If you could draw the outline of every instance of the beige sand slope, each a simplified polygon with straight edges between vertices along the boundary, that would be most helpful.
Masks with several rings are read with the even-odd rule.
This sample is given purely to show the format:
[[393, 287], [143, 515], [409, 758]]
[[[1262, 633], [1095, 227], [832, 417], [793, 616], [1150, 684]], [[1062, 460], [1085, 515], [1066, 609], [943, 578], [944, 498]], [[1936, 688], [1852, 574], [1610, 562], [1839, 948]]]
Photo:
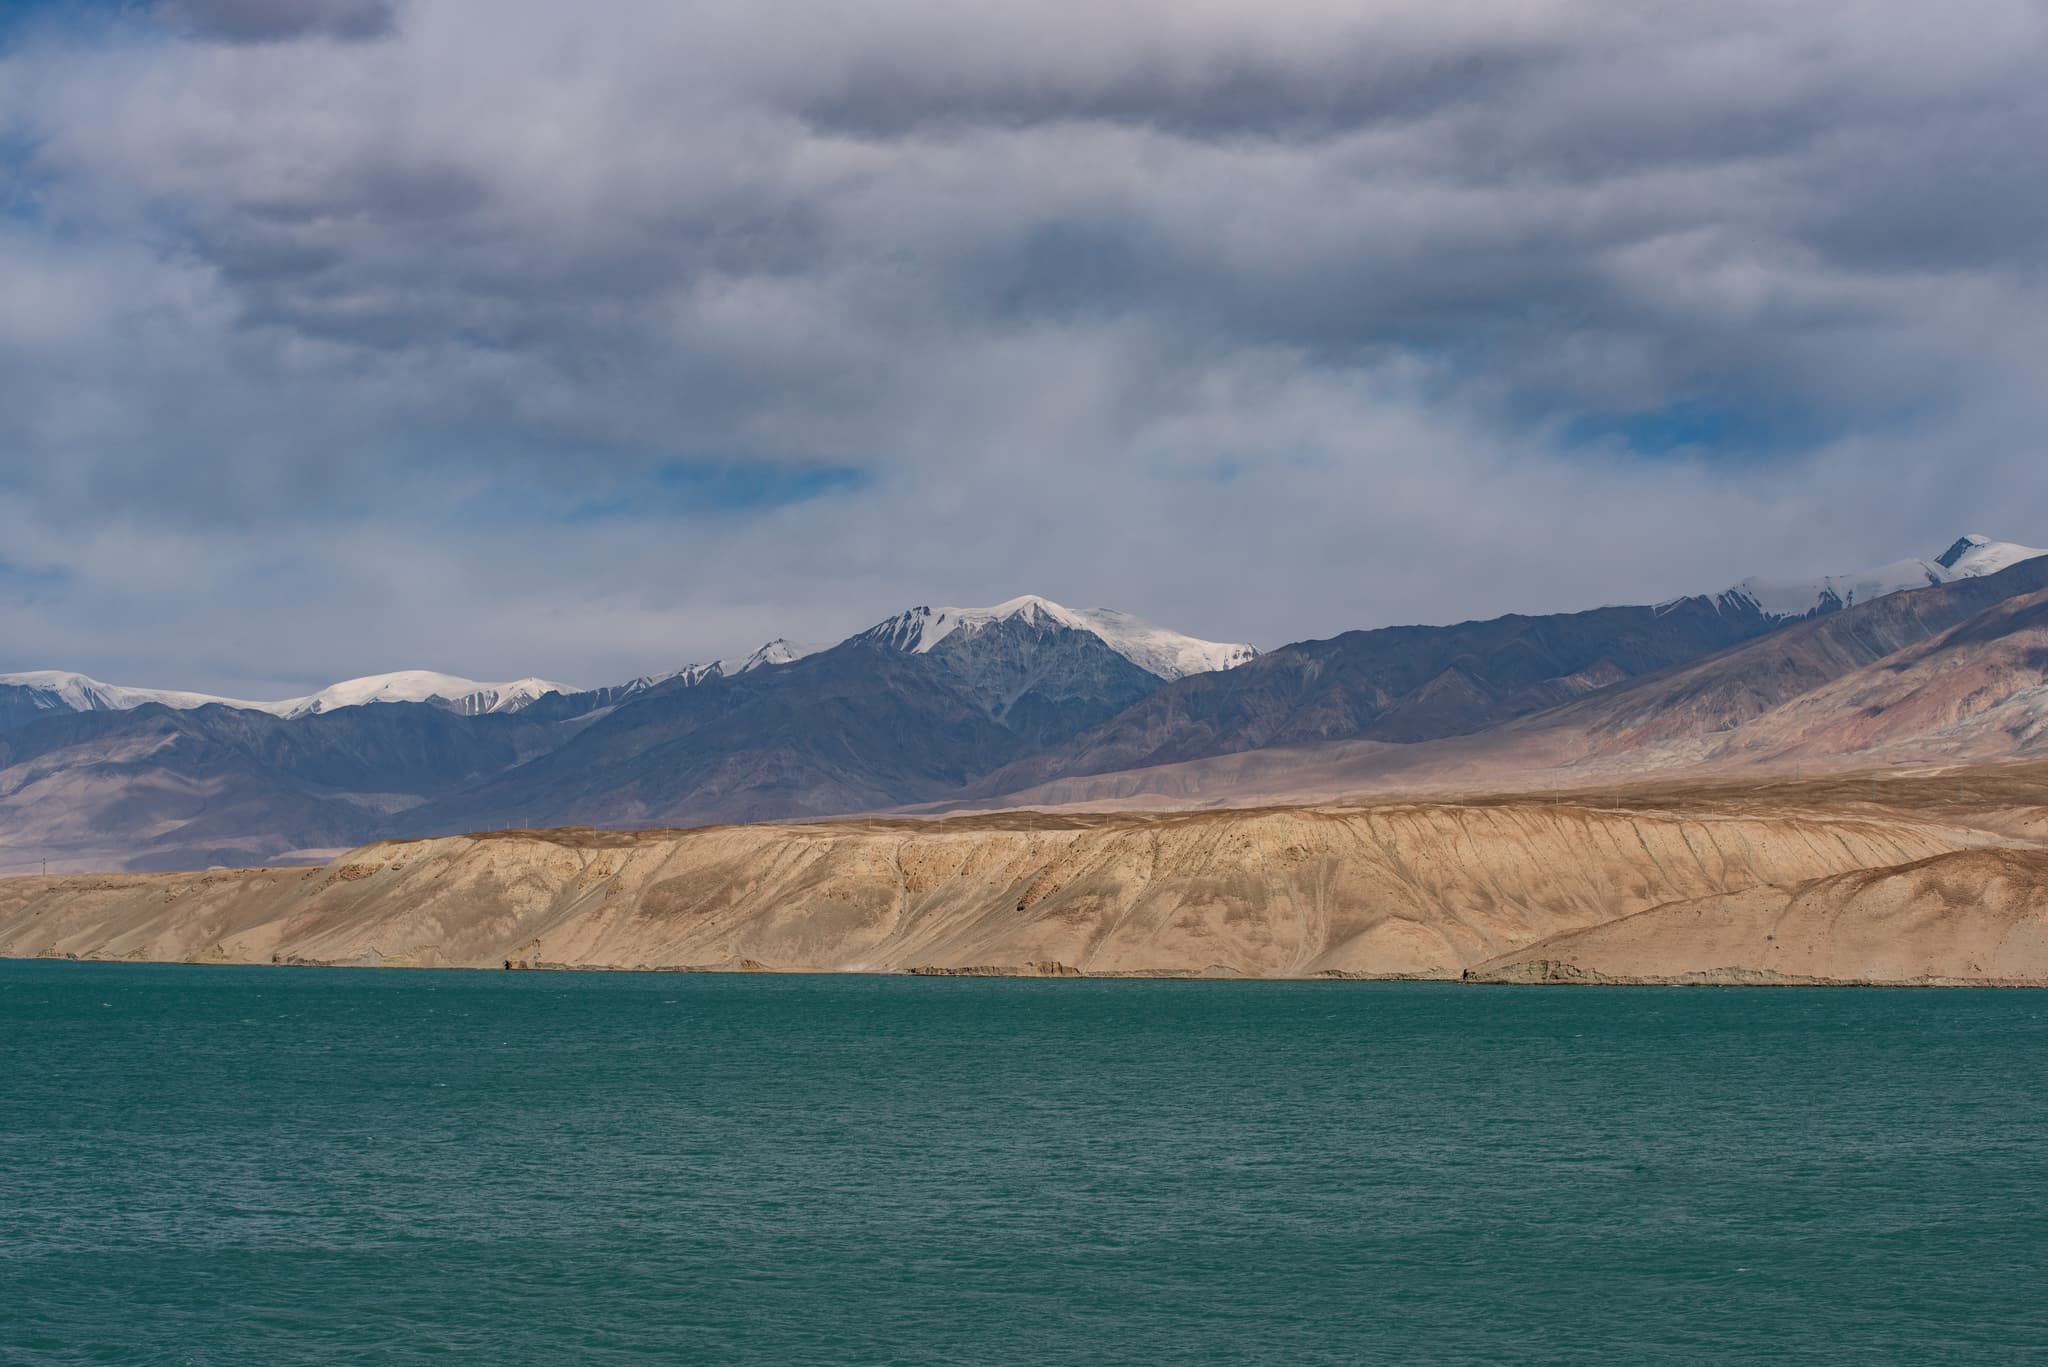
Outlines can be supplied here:
[[1604, 925], [1563, 934], [1474, 967], [1467, 976], [1473, 981], [1525, 983], [1844, 983], [1922, 985], [2048, 985], [2048, 852], [1988, 849], [1953, 852], [1898, 866], [1852, 871], [1791, 886], [1770, 886], [1668, 904]]
[[229, 962], [502, 967], [733, 968], [838, 971], [1071, 971], [1093, 974], [1450, 976], [1528, 945], [1661, 906], [1903, 864], [1979, 847], [2032, 843], [2030, 782], [1959, 789], [1946, 780], [1907, 789], [1891, 807], [1862, 801], [1863, 787], [1606, 794], [1556, 801], [1388, 802], [1362, 806], [1065, 818], [1026, 813], [945, 821], [711, 828], [684, 832], [519, 832], [370, 845], [321, 868], [0, 879], [0, 955]]

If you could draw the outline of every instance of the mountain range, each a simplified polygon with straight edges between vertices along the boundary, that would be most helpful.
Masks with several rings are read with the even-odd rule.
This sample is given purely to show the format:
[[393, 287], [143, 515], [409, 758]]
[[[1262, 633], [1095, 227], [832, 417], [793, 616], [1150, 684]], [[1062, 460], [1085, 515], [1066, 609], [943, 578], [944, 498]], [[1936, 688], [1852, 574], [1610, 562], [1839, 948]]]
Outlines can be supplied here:
[[376, 838], [543, 825], [654, 826], [795, 819], [899, 809], [1138, 802], [1235, 803], [1399, 786], [1555, 782], [1560, 773], [2001, 758], [2048, 744], [2048, 552], [1970, 535], [1935, 557], [1809, 581], [1746, 580], [1725, 590], [1651, 604], [1433, 626], [1377, 627], [1260, 651], [1186, 636], [1109, 609], [1074, 610], [1031, 596], [983, 609], [914, 607], [828, 647], [773, 641], [750, 655], [587, 690], [530, 678], [497, 684], [420, 671], [363, 678], [276, 703], [113, 685], [57, 670], [0, 675], [0, 865], [146, 869], [303, 860]]

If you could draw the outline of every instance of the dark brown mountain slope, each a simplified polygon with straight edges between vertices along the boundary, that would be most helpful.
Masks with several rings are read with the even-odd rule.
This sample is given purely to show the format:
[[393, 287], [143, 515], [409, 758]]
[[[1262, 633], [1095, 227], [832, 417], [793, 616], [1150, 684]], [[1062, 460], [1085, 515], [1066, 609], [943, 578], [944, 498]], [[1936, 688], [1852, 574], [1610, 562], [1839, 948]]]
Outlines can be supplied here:
[[49, 859], [59, 867], [186, 868], [273, 858], [295, 849], [344, 847], [374, 836], [392, 812], [497, 772], [567, 738], [577, 723], [547, 723], [516, 714], [468, 718], [428, 704], [390, 702], [287, 720], [263, 713], [217, 706], [177, 711], [154, 703], [134, 710], [51, 714], [0, 735], [0, 866]]
[[1042, 620], [1018, 620], [949, 638], [929, 653], [910, 653], [864, 636], [804, 659], [690, 687], [652, 691], [592, 725], [561, 749], [498, 776], [465, 793], [395, 818], [389, 833], [406, 835], [562, 823], [626, 826], [788, 819], [860, 811], [936, 799], [1025, 753], [1062, 742], [1162, 684], [1090, 634]]
[[1445, 627], [1400, 627], [1363, 631], [1283, 647], [1233, 670], [1181, 679], [1059, 749], [1023, 760], [972, 786], [972, 795], [994, 796], [1069, 776], [1100, 774], [1269, 748], [1353, 739], [1404, 744], [1469, 734], [1749, 641], [1780, 626], [1745, 602], [1695, 597], [1656, 607], [1615, 607], [1543, 617], [1512, 616]]
[[[1191, 805], [1220, 802], [1324, 800], [1354, 791], [1436, 791], [1569, 786], [1630, 775], [1776, 764], [1851, 768], [1870, 763], [2004, 758], [2037, 753], [2047, 735], [2038, 709], [2048, 708], [2048, 644], [2037, 599], [2048, 586], [2048, 560], [2035, 560], [1994, 575], [1892, 595], [1800, 623], [1695, 662], [1626, 683], [1481, 733], [1407, 745], [1364, 739], [1282, 746], [1107, 773], [1060, 777], [995, 798], [997, 805]], [[1092, 735], [1100, 737], [1126, 720], [1120, 717]], [[1875, 718], [1900, 708], [1888, 723]]]

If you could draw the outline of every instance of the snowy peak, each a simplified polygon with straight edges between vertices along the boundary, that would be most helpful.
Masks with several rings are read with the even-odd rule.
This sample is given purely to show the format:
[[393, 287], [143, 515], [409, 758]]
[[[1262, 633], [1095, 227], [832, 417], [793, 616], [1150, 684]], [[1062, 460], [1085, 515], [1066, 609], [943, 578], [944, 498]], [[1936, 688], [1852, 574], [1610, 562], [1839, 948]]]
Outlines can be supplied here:
[[27, 690], [33, 706], [50, 711], [124, 711], [155, 702], [182, 711], [213, 704], [252, 709], [262, 705], [191, 692], [151, 689], [109, 684], [72, 671], [30, 671], [0, 675], [0, 685]]
[[740, 675], [759, 668], [765, 664], [789, 664], [825, 650], [825, 646], [812, 646], [805, 641], [785, 641], [780, 635], [740, 662], [739, 667], [730, 671]]
[[1894, 593], [1946, 582], [1950, 576], [1930, 560], [1904, 560], [1851, 574], [1825, 576], [1811, 580], [1779, 580], [1753, 577], [1740, 582], [1722, 595], [1723, 599], [1746, 600], [1766, 617], [1791, 619], [1838, 610]]
[[1722, 603], [1747, 603], [1767, 617], [1789, 619], [1835, 611], [1893, 593], [1997, 573], [2018, 563], [2048, 554], [2048, 550], [1995, 541], [1973, 533], [1960, 538], [1937, 558], [1903, 560], [1851, 574], [1826, 576], [1811, 580], [1746, 579], [1718, 597]]
[[1165, 629], [1127, 613], [1105, 608], [1074, 610], [1036, 595], [1026, 595], [987, 608], [915, 607], [869, 629], [856, 639], [909, 653], [925, 654], [958, 633], [979, 633], [996, 624], [1013, 621], [1060, 626], [1093, 635], [1126, 660], [1154, 676], [1169, 681], [1193, 674], [1230, 668], [1253, 659], [1258, 652], [1248, 644], [1205, 641]]
[[1094, 608], [1075, 613], [1089, 623], [1087, 627], [1133, 664], [1163, 679], [1171, 680], [1194, 674], [1230, 669], [1255, 659], [1259, 652], [1247, 643], [1220, 643], [1195, 638], [1161, 628], [1145, 620], [1114, 609]]
[[713, 679], [734, 677], [767, 666], [787, 664], [831, 648], [822, 644], [792, 642], [782, 637], [765, 643], [749, 655], [690, 665], [665, 675], [643, 677], [625, 686], [626, 692], [637, 692], [659, 685], [678, 683], [684, 686], [693, 686]]
[[60, 671], [36, 671], [0, 675], [0, 684], [26, 689], [33, 706], [52, 711], [124, 711], [155, 703], [177, 710], [191, 710], [210, 705], [264, 712], [287, 720], [375, 702], [430, 702], [464, 715], [516, 711], [550, 692], [569, 692], [565, 686], [534, 677], [505, 683], [487, 683], [429, 671], [406, 671], [347, 680], [307, 696], [271, 702], [243, 700], [191, 692], [110, 685], [80, 674]]
[[565, 693], [573, 691], [567, 686], [532, 677], [504, 683], [487, 683], [429, 671], [403, 671], [343, 681], [306, 697], [274, 703], [239, 704], [287, 718], [314, 715], [348, 707], [387, 702], [434, 702], [465, 716], [517, 711], [550, 692]]
[[[486, 682], [433, 671], [409, 670], [349, 679], [307, 695], [275, 701], [244, 700], [193, 692], [112, 685], [71, 671], [37, 671], [0, 675], [0, 686], [21, 689], [14, 702], [31, 716], [38, 712], [124, 711], [156, 703], [177, 710], [192, 710], [211, 705], [261, 712], [289, 720], [378, 703], [427, 703], [464, 716], [517, 712], [550, 693], [569, 695], [578, 689], [534, 676], [505, 682]], [[777, 638], [746, 656], [694, 665], [664, 676], [638, 679], [616, 691], [629, 694], [678, 679], [689, 685], [796, 660], [825, 648]]]
[[1972, 534], [1966, 534], [1950, 546], [1935, 562], [1940, 567], [1952, 570], [1967, 556], [1989, 544], [1988, 539]]
[[984, 609], [919, 606], [908, 609], [862, 633], [855, 638], [913, 654], [926, 654], [948, 637], [963, 629], [974, 631], [999, 622], [1014, 620], [1033, 622], [1043, 619], [1069, 626], [1049, 610], [1058, 608], [1050, 601], [1027, 595]]
[[1959, 539], [1935, 561], [1936, 565], [1949, 571], [1951, 578], [1979, 577], [1999, 572], [2021, 562], [2048, 554], [2047, 550], [1994, 541], [1979, 534], [1967, 534]]

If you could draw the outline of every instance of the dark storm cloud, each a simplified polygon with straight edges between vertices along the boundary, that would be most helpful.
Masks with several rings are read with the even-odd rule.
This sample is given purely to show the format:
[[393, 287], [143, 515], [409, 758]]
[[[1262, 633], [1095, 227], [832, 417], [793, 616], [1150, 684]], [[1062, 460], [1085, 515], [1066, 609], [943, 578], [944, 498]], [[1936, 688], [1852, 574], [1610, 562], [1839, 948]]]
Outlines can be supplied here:
[[1412, 57], [1361, 41], [1303, 60], [1219, 51], [1180, 64], [1156, 54], [1134, 54], [1131, 66], [1093, 76], [1064, 69], [997, 70], [978, 77], [886, 57], [865, 60], [794, 108], [821, 131], [886, 138], [979, 125], [1019, 128], [1059, 121], [1098, 121], [1140, 126], [1164, 133], [1201, 138], [1321, 139], [1368, 126], [1417, 120], [1470, 101], [1502, 97], [1557, 54], [1543, 46], [1488, 48]]
[[255, 43], [276, 42], [315, 36], [350, 41], [366, 41], [390, 36], [395, 31], [397, 16], [393, 0], [165, 0], [163, 12], [182, 28], [198, 36], [234, 42]]
[[[2043, 11], [2029, 0], [1969, 0], [1943, 13], [1872, 0], [1806, 6], [1533, 0], [995, 5], [615, 0], [601, 25], [574, 7], [496, 0], [270, 5], [188, 0], [171, 10], [197, 42], [89, 33], [0, 59], [1, 176], [0, 381], [0, 545], [67, 586], [65, 603], [0, 610], [0, 638], [46, 644], [17, 664], [91, 664], [62, 618], [127, 623], [137, 660], [246, 655], [219, 620], [223, 599], [305, 656], [305, 681], [370, 665], [342, 659], [352, 629], [406, 648], [408, 664], [594, 680], [791, 635], [829, 635], [908, 601], [998, 599], [1026, 590], [1120, 605], [1216, 635], [1274, 641], [1344, 626], [1663, 594], [1752, 573], [1820, 571], [1940, 549], [1961, 529], [2048, 540], [2048, 495], [2028, 474], [2047, 413], [2032, 361], [2048, 342]], [[750, 498], [662, 471], [753, 469]], [[429, 613], [417, 584], [457, 585]], [[554, 623], [537, 634], [501, 595]]]

